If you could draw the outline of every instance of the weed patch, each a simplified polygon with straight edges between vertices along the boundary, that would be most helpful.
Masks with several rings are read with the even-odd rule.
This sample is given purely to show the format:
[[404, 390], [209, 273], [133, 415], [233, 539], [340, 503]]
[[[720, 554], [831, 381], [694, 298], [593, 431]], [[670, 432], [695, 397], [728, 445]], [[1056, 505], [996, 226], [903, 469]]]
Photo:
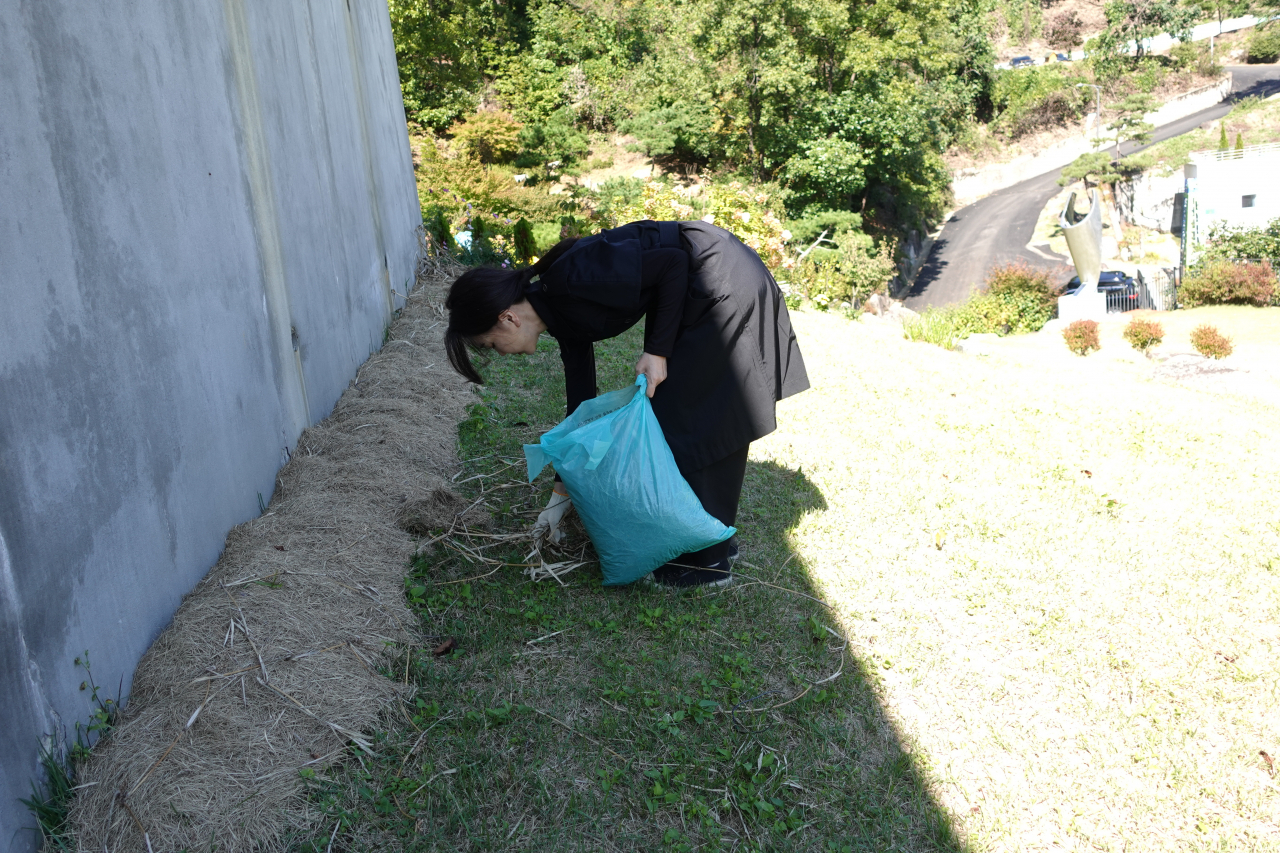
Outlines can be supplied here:
[[[386, 675], [409, 684], [415, 693], [401, 711], [386, 715], [371, 752], [330, 773], [308, 777], [311, 805], [321, 815], [315, 835], [296, 840], [299, 849], [519, 850], [695, 849], [960, 849], [880, 707], [874, 674], [855, 657], [790, 546], [790, 530], [826, 503], [802, 471], [752, 461], [748, 468], [740, 513], [740, 580], [725, 591], [676, 594], [639, 587], [605, 588], [594, 563], [555, 582], [530, 582], [521, 572], [526, 550], [495, 539], [492, 548], [458, 537], [442, 537], [431, 554], [416, 561], [406, 579], [406, 598], [419, 618], [426, 646], [404, 650]], [[532, 488], [523, 483], [520, 447], [563, 418], [563, 377], [554, 343], [544, 340], [534, 356], [493, 360], [483, 368], [487, 381], [459, 432], [463, 468], [455, 480], [471, 499], [486, 500], [496, 535], [528, 529], [551, 487], [548, 474]], [[596, 347], [601, 390], [631, 383], [639, 330]], [[563, 552], [591, 558], [590, 544], [571, 514]], [[437, 657], [430, 645], [455, 637], [457, 650]]]

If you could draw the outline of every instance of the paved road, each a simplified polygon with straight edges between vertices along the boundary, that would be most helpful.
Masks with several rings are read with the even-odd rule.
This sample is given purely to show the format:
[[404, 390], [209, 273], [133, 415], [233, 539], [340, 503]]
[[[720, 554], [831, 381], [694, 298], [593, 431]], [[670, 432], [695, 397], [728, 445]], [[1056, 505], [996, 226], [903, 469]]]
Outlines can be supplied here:
[[[917, 310], [927, 307], [954, 304], [967, 298], [975, 284], [983, 281], [989, 268], [1020, 259], [1045, 270], [1070, 266], [1069, 259], [1052, 253], [1030, 250], [1027, 245], [1033, 234], [1040, 213], [1051, 197], [1061, 189], [1056, 182], [1062, 172], [1058, 169], [997, 192], [954, 213], [947, 221], [905, 302], [907, 306]], [[1229, 66], [1233, 76], [1233, 94], [1220, 104], [1164, 126], [1154, 132], [1151, 144], [1185, 133], [1226, 114], [1239, 99], [1251, 96], [1268, 96], [1280, 92], [1280, 66], [1275, 65]], [[1121, 146], [1121, 154], [1127, 155], [1146, 147], [1128, 144]]]

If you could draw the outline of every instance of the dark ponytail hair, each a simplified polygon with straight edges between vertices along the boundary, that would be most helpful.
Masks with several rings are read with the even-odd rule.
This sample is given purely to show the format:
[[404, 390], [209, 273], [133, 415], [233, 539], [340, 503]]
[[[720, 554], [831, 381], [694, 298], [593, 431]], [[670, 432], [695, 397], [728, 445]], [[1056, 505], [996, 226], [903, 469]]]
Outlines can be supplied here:
[[499, 315], [525, 298], [525, 289], [532, 277], [544, 273], [571, 248], [578, 238], [569, 238], [559, 242], [532, 266], [517, 269], [488, 266], [469, 269], [458, 277], [452, 285], [445, 303], [449, 318], [444, 340], [448, 358], [455, 371], [473, 383], [483, 384], [483, 379], [472, 363], [469, 349], [476, 349], [474, 338], [489, 331], [497, 324]]

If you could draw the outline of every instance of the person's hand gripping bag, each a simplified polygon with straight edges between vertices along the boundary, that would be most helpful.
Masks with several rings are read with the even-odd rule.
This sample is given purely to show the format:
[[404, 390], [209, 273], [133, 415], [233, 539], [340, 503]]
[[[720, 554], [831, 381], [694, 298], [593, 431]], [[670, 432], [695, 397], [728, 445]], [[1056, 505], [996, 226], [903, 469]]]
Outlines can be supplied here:
[[634, 385], [584, 401], [569, 418], [542, 436], [539, 444], [524, 445], [530, 483], [549, 462], [562, 479], [599, 556], [605, 585], [628, 585], [680, 554], [700, 550], [730, 538], [736, 531], [709, 515], [680, 473], [645, 392], [647, 378], [642, 373]]

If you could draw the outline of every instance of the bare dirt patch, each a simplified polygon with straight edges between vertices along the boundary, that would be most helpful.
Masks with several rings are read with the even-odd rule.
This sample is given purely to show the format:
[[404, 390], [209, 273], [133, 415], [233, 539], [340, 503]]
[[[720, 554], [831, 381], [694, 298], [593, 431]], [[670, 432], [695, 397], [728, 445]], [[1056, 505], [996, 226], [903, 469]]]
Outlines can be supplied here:
[[473, 393], [450, 369], [443, 347], [443, 292], [454, 270], [434, 266], [420, 271], [418, 287], [389, 329], [389, 341], [363, 365], [326, 420], [304, 431], [290, 461], [278, 474], [275, 494], [265, 514], [230, 531], [222, 557], [184, 603], [136, 669], [130, 697], [114, 729], [79, 770], [80, 792], [70, 812], [79, 850], [280, 850], [292, 831], [309, 829], [311, 818], [299, 771], [325, 769], [351, 748], [372, 749], [362, 734], [405, 689], [378, 670], [393, 671], [409, 646], [422, 642], [402, 592], [406, 565], [414, 555], [415, 537], [402, 528], [432, 522], [455, 506], [443, 476], [457, 467], [455, 430]]

